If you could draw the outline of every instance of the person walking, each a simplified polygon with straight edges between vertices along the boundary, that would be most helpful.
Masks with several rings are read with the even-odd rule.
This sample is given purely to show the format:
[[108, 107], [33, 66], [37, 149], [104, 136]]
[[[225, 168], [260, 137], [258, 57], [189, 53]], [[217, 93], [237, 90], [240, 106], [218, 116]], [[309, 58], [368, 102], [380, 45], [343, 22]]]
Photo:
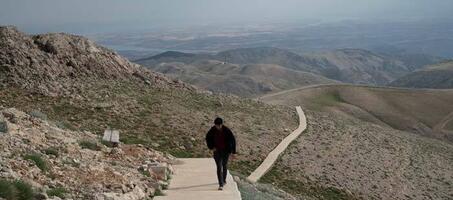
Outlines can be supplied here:
[[217, 175], [219, 186], [218, 190], [223, 190], [223, 186], [226, 184], [227, 172], [227, 168], [228, 160], [231, 153], [232, 155], [232, 159], [234, 159], [236, 152], [236, 141], [234, 136], [231, 130], [223, 124], [223, 119], [218, 117], [214, 121], [214, 126], [210, 128], [210, 129], [206, 135], [206, 141], [208, 148], [212, 151], [214, 159], [216, 164], [217, 170]]

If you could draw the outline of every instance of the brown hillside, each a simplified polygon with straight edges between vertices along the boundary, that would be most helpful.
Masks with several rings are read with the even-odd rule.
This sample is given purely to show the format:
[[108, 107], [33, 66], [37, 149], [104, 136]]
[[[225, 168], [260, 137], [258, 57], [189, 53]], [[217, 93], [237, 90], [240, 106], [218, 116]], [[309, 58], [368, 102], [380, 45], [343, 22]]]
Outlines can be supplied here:
[[320, 110], [330, 110], [353, 116], [357, 118], [383, 125], [388, 125], [396, 129], [408, 131], [432, 137], [453, 141], [453, 136], [448, 131], [438, 130], [434, 130], [436, 126], [444, 120], [449, 114], [453, 112], [453, 90], [414, 90], [360, 86], [344, 85], [326, 85], [323, 86], [303, 88], [299, 90], [295, 90], [277, 95], [260, 98], [264, 101], [277, 104], [290, 105], [303, 105], [309, 108]]
[[310, 195], [317, 195], [325, 199], [351, 199], [350, 194], [361, 199], [448, 199], [452, 196], [451, 189], [453, 181], [453, 157], [451, 157], [453, 150], [451, 125], [453, 108], [451, 104], [453, 97], [453, 90], [409, 90], [347, 85], [325, 85], [302, 88], [260, 97], [262, 101], [278, 104], [291, 105], [302, 105], [307, 116], [308, 128], [285, 152], [275, 166], [261, 181], [271, 183], [303, 199]]
[[406, 75], [396, 80], [389, 84], [391, 86], [401, 87], [416, 88], [431, 88], [444, 89], [453, 88], [453, 61], [449, 61], [433, 65], [431, 65]]
[[298, 71], [283, 67], [278, 65], [268, 64], [253, 64], [241, 65], [221, 62], [216, 60], [201, 60], [190, 64], [185, 64], [180, 62], [162, 63], [156, 66], [150, 66], [151, 69], [165, 74], [170, 77], [183, 81], [214, 92], [227, 93], [248, 97], [295, 88], [307, 85], [330, 83], [337, 82], [321, 76], [306, 72]]

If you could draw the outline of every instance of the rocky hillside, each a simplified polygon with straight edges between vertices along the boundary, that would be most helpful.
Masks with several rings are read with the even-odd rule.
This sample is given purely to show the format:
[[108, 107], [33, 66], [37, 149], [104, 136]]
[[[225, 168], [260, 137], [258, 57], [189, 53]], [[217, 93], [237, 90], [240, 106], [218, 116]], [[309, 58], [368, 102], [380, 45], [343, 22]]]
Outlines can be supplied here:
[[[177, 81], [173, 81], [161, 74], [153, 72], [129, 62], [112, 51], [98, 46], [83, 37], [64, 34], [27, 35], [11, 27], [1, 27], [0, 65], [2, 70], [0, 89], [0, 105], [7, 108], [13, 107], [30, 114], [40, 113], [66, 131], [79, 132], [88, 131], [96, 135], [102, 134], [106, 128], [120, 129], [122, 144], [138, 144], [180, 157], [201, 157], [210, 156], [204, 142], [205, 133], [212, 125], [212, 120], [217, 116], [223, 117], [226, 123], [235, 133], [238, 140], [238, 149], [240, 153], [236, 162], [230, 163], [237, 174], [249, 174], [291, 129], [297, 128], [297, 116], [293, 107], [267, 105], [258, 101], [225, 95], [215, 95], [203, 90], [198, 90], [187, 84]], [[14, 167], [2, 161], [2, 166]]]
[[321, 76], [306, 72], [289, 69], [278, 65], [270, 64], [249, 64], [245, 65], [226, 63], [215, 60], [201, 60], [187, 64], [180, 62], [161, 63], [155, 66], [149, 66], [152, 70], [163, 73], [170, 77], [195, 85], [198, 87], [217, 93], [228, 93], [246, 97], [251, 97], [260, 95], [303, 86], [308, 85], [333, 83], [337, 82]]
[[[53, 122], [44, 120], [36, 113], [32, 116], [12, 108], [0, 108], [0, 198], [13, 199], [60, 199], [143, 199], [158, 195], [161, 189], [167, 185], [167, 176], [171, 170], [171, 166], [167, 164], [174, 160], [164, 154], [139, 145], [126, 145], [122, 144], [116, 148], [111, 148], [109, 144], [101, 142], [99, 137], [89, 131], [73, 131], [61, 129]], [[150, 166], [161, 166], [166, 167], [168, 171], [161, 173], [151, 170]]]
[[273, 184], [303, 199], [317, 198], [326, 199], [447, 199], [452, 198], [453, 172], [453, 138], [451, 126], [453, 109], [453, 91], [406, 90], [345, 85], [331, 85], [294, 90], [277, 95], [260, 98], [266, 102], [287, 105], [302, 105], [308, 120], [308, 129], [287, 150], [274, 167], [261, 181]]
[[419, 88], [429, 88], [442, 89], [453, 88], [453, 61], [444, 62], [439, 64], [428, 66], [422, 69], [415, 71], [400, 78], [394, 81], [388, 85], [396, 87]]
[[[11, 85], [49, 95], [54, 96], [61, 94], [74, 94], [78, 90], [92, 82], [100, 80], [129, 80], [140, 81], [157, 86], [162, 87], [174, 86], [175, 87], [190, 87], [181, 83], [174, 83], [162, 76], [149, 71], [129, 62], [114, 52], [95, 44], [91, 41], [83, 37], [61, 33], [49, 34], [30, 36], [23, 34], [13, 27], [0, 27], [0, 83], [5, 86]], [[85, 84], [78, 84], [75, 82], [80, 82]]]
[[308, 121], [308, 130], [292, 143], [271, 170], [262, 178], [262, 182], [274, 185], [294, 194], [300, 199], [392, 199], [396, 200], [409, 199], [451, 199], [453, 184], [453, 144], [424, 137], [363, 121], [350, 116], [334, 112], [322, 112], [305, 109]]

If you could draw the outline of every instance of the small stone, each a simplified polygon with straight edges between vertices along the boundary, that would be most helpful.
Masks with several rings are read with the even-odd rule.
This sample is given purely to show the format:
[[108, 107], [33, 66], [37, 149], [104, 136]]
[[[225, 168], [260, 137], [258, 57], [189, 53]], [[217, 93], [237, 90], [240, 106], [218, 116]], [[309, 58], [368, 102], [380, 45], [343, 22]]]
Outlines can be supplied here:
[[0, 121], [0, 133], [8, 133], [8, 123], [5, 121]]

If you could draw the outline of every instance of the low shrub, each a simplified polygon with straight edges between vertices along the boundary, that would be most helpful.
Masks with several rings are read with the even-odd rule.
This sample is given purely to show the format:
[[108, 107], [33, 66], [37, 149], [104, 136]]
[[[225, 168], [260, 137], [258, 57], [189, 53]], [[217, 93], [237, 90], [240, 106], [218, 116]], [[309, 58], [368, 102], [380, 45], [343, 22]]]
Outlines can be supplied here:
[[154, 194], [154, 196], [165, 196], [165, 193], [161, 190], [163, 189], [157, 188]]
[[101, 148], [96, 142], [85, 140], [81, 140], [83, 141], [79, 141], [79, 145], [83, 148], [81, 149], [89, 149], [95, 151], [100, 151], [101, 149]]
[[38, 110], [33, 110], [28, 114], [31, 116], [42, 120], [46, 120], [48, 119], [47, 115]]
[[47, 162], [43, 159], [41, 155], [36, 153], [32, 153], [34, 154], [28, 154], [24, 156], [24, 159], [33, 161], [36, 166], [43, 171], [47, 171], [48, 169]]
[[31, 185], [25, 182], [20, 180], [12, 181], [4, 179], [0, 179], [0, 198], [3, 198], [7, 200], [30, 200], [34, 199], [35, 193]]
[[55, 196], [60, 198], [63, 199], [65, 198], [65, 193], [66, 195], [67, 191], [65, 188], [61, 187], [56, 187], [58, 188], [54, 188], [47, 191], [47, 195], [50, 197], [54, 197]]

